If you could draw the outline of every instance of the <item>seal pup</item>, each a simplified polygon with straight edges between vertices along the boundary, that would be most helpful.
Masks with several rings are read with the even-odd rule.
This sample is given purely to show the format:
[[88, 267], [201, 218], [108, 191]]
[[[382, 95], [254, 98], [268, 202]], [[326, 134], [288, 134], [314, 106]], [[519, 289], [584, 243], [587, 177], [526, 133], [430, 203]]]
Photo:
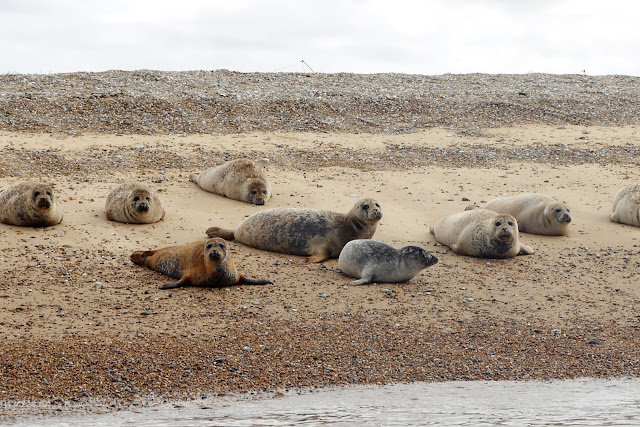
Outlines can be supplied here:
[[126, 223], [141, 224], [158, 222], [164, 218], [165, 212], [158, 197], [144, 184], [133, 182], [121, 184], [111, 191], [106, 200], [105, 204], [106, 218], [111, 221]]
[[449, 247], [457, 254], [488, 258], [507, 258], [522, 254], [533, 254], [534, 252], [532, 248], [519, 242], [518, 229], [518, 223], [512, 215], [500, 214], [487, 209], [474, 209], [455, 213], [445, 217], [433, 226], [430, 230], [438, 242]]
[[517, 220], [519, 231], [533, 234], [544, 235], [568, 235], [569, 229], [569, 225], [572, 220], [570, 210], [565, 203], [561, 202], [550, 196], [538, 193], [524, 193], [513, 196], [496, 198], [490, 201], [482, 207], [498, 213], [511, 215]]
[[263, 205], [268, 201], [271, 196], [271, 183], [262, 169], [252, 161], [247, 159], [237, 159], [223, 164], [219, 166], [212, 167], [199, 174], [194, 173], [190, 174], [190, 180], [194, 182], [204, 190], [233, 199], [257, 205]]
[[134, 251], [131, 255], [131, 260], [136, 264], [141, 265], [179, 280], [177, 282], [159, 287], [159, 289], [171, 289], [189, 286], [198, 287], [225, 287], [239, 284], [258, 285], [272, 284], [272, 281], [246, 278], [243, 274], [239, 274], [230, 256], [229, 246], [227, 242], [220, 238], [213, 238], [205, 240], [193, 242], [185, 245], [168, 247], [155, 250], [143, 251]]
[[640, 226], [640, 185], [638, 182], [634, 182], [620, 189], [614, 197], [612, 207], [612, 212], [609, 217], [611, 221], [636, 226]]
[[360, 279], [349, 283], [349, 285], [362, 285], [375, 282], [390, 283], [398, 283], [405, 282], [411, 279], [424, 269], [438, 262], [437, 258], [419, 246], [407, 246], [397, 249], [381, 241], [365, 239], [359, 239], [348, 242], [341, 251], [338, 260], [338, 267], [345, 274]]
[[58, 224], [62, 221], [63, 214], [59, 204], [51, 186], [43, 183], [31, 181], [26, 181], [13, 184], [0, 192], [0, 222], [11, 225], [31, 227], [41, 227], [50, 226]]
[[308, 262], [321, 262], [329, 258], [337, 258], [346, 243], [355, 239], [370, 239], [374, 234], [378, 223], [382, 217], [382, 211], [379, 203], [371, 198], [358, 200], [347, 215], [326, 210], [295, 208], [279, 208], [269, 209], [255, 213], [244, 220], [234, 229], [222, 229], [218, 227], [211, 227], [206, 232], [209, 237], [221, 237], [227, 240], [236, 240], [248, 246], [269, 251], [305, 256]]

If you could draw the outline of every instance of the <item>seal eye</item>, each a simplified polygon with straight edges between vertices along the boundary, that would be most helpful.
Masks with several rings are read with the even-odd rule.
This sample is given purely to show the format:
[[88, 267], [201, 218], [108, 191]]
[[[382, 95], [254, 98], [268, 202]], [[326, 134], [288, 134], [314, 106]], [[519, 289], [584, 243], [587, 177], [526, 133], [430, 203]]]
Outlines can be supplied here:
[[502, 225], [502, 222], [500, 221], [496, 221], [495, 226], [498, 227]]
[[132, 199], [137, 202], [138, 201], [140, 200], [140, 197], [138, 196], [136, 196]]
[[508, 224], [510, 226], [514, 226], [514, 223], [511, 221], [509, 221]]
[[379, 208], [380, 208], [380, 207], [379, 203], [375, 203], [375, 206]]
[[52, 197], [52, 192], [50, 191], [46, 191], [46, 194], [51, 197]]
[[556, 213], [560, 213], [561, 211], [561, 209], [560, 208], [556, 208], [555, 211]]
[[40, 192], [39, 191], [35, 191], [34, 193], [34, 197], [38, 197], [40, 194]]
[[146, 197], [146, 200], [149, 201], [150, 201], [150, 197]]
[[225, 249], [225, 245], [221, 243], [218, 244], [218, 245], [221, 249]]
[[363, 206], [362, 204], [362, 208], [363, 210], [367, 210], [369, 209], [369, 205], [368, 204], [364, 204]]
[[208, 245], [207, 243], [206, 249], [209, 250], [214, 246], [212, 245], [214, 244], [210, 243]]
[[265, 196], [267, 193], [267, 191], [266, 190], [262, 190], [262, 192]]
[[256, 195], [257, 193], [257, 191], [256, 190], [252, 190], [251, 193], [252, 195]]

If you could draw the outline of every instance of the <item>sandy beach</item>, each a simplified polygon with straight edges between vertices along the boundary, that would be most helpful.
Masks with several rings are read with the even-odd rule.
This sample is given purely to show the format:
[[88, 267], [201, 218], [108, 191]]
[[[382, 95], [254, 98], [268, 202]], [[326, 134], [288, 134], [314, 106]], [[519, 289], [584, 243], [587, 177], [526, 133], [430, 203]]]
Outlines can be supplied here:
[[[2, 76], [0, 100], [0, 189], [25, 178], [52, 183], [65, 211], [62, 224], [37, 230], [0, 224], [0, 417], [8, 419], [20, 414], [22, 402], [46, 403], [49, 411], [78, 406], [94, 411], [98, 403], [116, 409], [150, 400], [243, 392], [257, 393], [348, 384], [375, 384], [420, 381], [530, 379], [637, 376], [640, 368], [640, 229], [608, 221], [613, 196], [620, 188], [636, 179], [640, 158], [637, 79], [616, 95], [629, 102], [593, 103], [604, 110], [589, 110], [584, 103], [546, 120], [514, 116], [507, 110], [474, 119], [469, 110], [447, 124], [426, 125], [430, 109], [422, 109], [423, 122], [404, 118], [413, 127], [389, 131], [388, 124], [371, 125], [384, 116], [382, 108], [363, 128], [289, 129], [255, 129], [247, 119], [243, 130], [214, 128], [172, 133], [161, 127], [140, 130], [83, 125], [91, 116], [70, 108], [68, 128], [58, 124], [57, 109], [48, 106], [40, 127], [33, 127], [36, 108], [21, 106], [7, 114], [16, 99], [14, 76]], [[347, 212], [360, 196], [379, 200], [384, 214], [374, 238], [399, 247], [410, 244], [423, 246], [441, 260], [407, 283], [349, 287], [335, 259], [318, 264], [306, 264], [303, 258], [257, 250], [232, 242], [233, 259], [238, 269], [248, 276], [273, 280], [273, 285], [202, 289], [157, 290], [168, 278], [129, 262], [131, 251], [187, 243], [204, 238], [208, 226], [231, 228], [253, 212], [274, 207], [304, 207]], [[557, 237], [521, 234], [520, 240], [536, 250], [533, 255], [497, 260], [459, 256], [435, 241], [428, 228], [441, 218], [472, 204], [522, 192], [544, 192], [568, 203], [573, 215], [569, 236]], [[189, 174], [237, 158], [248, 158], [263, 166], [273, 182], [273, 198], [264, 206], [255, 206], [207, 193], [188, 180]], [[149, 225], [126, 225], [105, 220], [105, 197], [118, 183], [141, 180], [157, 192], [167, 212], [164, 221]], [[538, 118], [569, 103], [533, 104], [533, 91], [523, 95], [512, 94]], [[603, 97], [614, 96], [608, 80], [594, 78], [583, 85]], [[532, 87], [544, 87], [550, 76], [530, 76]], [[32, 98], [63, 105], [39, 89]], [[286, 115], [272, 122], [286, 123]], [[223, 100], [232, 92], [224, 87]]]

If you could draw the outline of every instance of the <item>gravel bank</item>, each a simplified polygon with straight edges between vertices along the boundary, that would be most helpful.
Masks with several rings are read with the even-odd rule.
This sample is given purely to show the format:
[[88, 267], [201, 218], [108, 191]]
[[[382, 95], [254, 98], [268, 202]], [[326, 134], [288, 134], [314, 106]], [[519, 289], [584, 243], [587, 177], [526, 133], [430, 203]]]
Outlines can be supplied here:
[[43, 75], [0, 75], [0, 129], [12, 131], [86, 133], [167, 134], [178, 133], [234, 133], [258, 131], [318, 131], [329, 132], [406, 133], [430, 127], [442, 127], [466, 133], [476, 133], [482, 129], [531, 123], [608, 126], [635, 123], [640, 120], [640, 78], [624, 76], [551, 75], [547, 74], [499, 75], [480, 74], [431, 76], [398, 74], [370, 74], [241, 73], [226, 71], [163, 72], [142, 70], [131, 72], [118, 71]]

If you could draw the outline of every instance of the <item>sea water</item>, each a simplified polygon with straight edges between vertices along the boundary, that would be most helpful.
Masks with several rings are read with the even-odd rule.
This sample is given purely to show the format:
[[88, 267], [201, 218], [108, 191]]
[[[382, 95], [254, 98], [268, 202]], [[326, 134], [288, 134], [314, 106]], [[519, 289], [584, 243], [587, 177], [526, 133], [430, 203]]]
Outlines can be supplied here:
[[417, 383], [382, 386], [361, 386], [301, 392], [289, 392], [281, 396], [211, 398], [187, 402], [181, 401], [96, 415], [69, 415], [21, 420], [18, 425], [78, 426], [282, 426], [294, 425], [321, 426], [325, 425], [342, 426], [366, 425], [371, 426], [443, 425], [462, 426], [608, 426], [640, 425], [640, 379], [619, 379], [607, 380], [577, 379], [579, 380], [528, 381]]

